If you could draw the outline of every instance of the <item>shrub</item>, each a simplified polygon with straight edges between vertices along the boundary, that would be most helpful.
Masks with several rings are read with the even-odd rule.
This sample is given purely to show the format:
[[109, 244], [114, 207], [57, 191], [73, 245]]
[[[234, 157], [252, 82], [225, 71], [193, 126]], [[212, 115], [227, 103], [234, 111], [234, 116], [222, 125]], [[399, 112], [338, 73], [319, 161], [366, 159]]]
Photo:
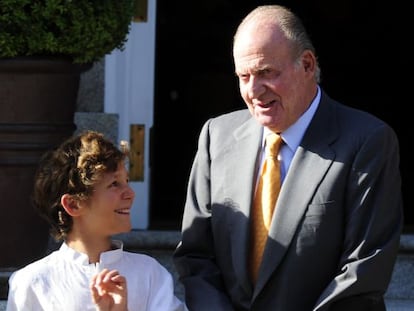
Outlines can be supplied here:
[[55, 56], [69, 58], [74, 63], [90, 63], [98, 60], [115, 49], [123, 50], [127, 39], [134, 11], [134, 0], [43, 0], [39, 1], [27, 0], [0, 0], [0, 58], [9, 58], [21, 56]]

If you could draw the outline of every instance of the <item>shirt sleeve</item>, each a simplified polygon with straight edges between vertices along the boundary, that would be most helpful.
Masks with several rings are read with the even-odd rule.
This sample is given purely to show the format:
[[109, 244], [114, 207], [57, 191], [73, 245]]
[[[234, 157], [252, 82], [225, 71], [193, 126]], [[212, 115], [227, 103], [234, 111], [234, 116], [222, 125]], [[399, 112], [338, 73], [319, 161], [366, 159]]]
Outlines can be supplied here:
[[174, 284], [172, 276], [168, 270], [163, 266], [154, 260], [155, 261], [152, 268], [152, 276], [150, 288], [149, 310], [154, 311], [164, 310], [173, 311], [188, 311], [188, 310], [184, 302], [183, 302], [175, 295], [174, 290]]
[[9, 287], [7, 303], [6, 307], [6, 311], [27, 311], [30, 305], [30, 310], [37, 311], [43, 310], [38, 300], [32, 287], [29, 279], [25, 275], [23, 271], [16, 271], [10, 276], [9, 281]]

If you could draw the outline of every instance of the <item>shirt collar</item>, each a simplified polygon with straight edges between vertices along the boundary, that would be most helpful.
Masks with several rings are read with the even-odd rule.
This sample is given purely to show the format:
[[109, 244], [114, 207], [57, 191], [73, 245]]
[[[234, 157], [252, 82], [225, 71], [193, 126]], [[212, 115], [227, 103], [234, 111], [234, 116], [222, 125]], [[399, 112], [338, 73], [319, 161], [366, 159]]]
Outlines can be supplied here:
[[[321, 91], [319, 85], [317, 88], [317, 93], [315, 97], [312, 101], [309, 107], [296, 122], [283, 132], [281, 134], [283, 140], [286, 146], [288, 146], [291, 151], [295, 152], [301, 141], [305, 132], [311, 121], [318, 107], [320, 101], [321, 95]], [[266, 129], [265, 127], [263, 135], [262, 146], [264, 146], [265, 138], [270, 131], [267, 127]]]
[[[116, 261], [120, 259], [122, 255], [123, 251], [123, 242], [119, 240], [112, 240], [112, 249], [108, 251], [101, 253], [99, 264], [108, 264]], [[65, 258], [81, 265], [90, 265], [88, 256], [86, 254], [79, 252], [74, 249], [69, 247], [64, 241], [58, 251], [63, 254]]]

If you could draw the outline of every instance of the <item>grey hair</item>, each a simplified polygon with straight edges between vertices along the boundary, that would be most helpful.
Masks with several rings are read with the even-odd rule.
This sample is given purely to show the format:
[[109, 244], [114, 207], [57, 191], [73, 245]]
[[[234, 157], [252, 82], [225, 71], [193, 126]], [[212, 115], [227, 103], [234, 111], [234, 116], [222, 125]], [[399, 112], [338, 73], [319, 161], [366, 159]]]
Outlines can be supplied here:
[[237, 39], [241, 31], [252, 21], [260, 20], [262, 22], [267, 22], [278, 26], [286, 38], [292, 45], [296, 59], [305, 51], [308, 50], [314, 54], [316, 59], [315, 78], [316, 82], [320, 84], [321, 76], [321, 72], [316, 55], [316, 51], [310, 38], [300, 18], [287, 8], [279, 5], [263, 5], [257, 7], [246, 16], [239, 25], [233, 39], [233, 44]]

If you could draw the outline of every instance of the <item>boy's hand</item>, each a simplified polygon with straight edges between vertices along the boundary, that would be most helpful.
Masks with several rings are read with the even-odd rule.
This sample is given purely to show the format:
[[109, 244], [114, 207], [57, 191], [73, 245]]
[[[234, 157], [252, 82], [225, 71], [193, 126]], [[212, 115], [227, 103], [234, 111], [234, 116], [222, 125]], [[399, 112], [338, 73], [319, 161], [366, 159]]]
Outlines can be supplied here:
[[94, 276], [91, 281], [90, 286], [91, 293], [93, 302], [95, 303], [98, 311], [127, 311], [127, 286], [125, 277], [121, 276], [117, 270], [112, 270], [104, 269]]

